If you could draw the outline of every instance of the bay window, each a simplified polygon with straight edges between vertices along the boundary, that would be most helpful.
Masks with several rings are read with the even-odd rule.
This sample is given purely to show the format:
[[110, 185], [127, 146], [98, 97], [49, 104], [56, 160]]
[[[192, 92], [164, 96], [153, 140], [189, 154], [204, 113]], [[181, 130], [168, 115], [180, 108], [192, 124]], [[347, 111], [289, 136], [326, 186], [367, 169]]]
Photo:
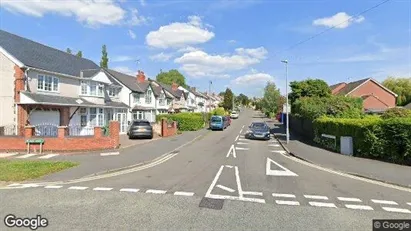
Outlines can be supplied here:
[[57, 92], [58, 92], [59, 88], [59, 78], [57, 77], [52, 76], [48, 75], [38, 75], [37, 81], [37, 89], [42, 91]]
[[104, 109], [102, 108], [81, 108], [80, 111], [80, 122], [82, 127], [90, 126], [91, 127], [100, 126], [104, 126], [105, 125], [104, 116]]
[[80, 85], [80, 89], [81, 95], [92, 96], [96, 96], [103, 97], [104, 95], [104, 85], [93, 81], [81, 81]]

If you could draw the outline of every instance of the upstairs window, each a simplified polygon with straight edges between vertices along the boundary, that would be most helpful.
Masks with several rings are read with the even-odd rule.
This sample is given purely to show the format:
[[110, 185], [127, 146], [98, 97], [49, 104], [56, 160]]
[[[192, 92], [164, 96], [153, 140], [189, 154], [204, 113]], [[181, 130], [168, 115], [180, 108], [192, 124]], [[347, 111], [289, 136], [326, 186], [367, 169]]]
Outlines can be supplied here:
[[162, 92], [161, 91], [159, 98], [159, 104], [160, 106], [164, 106], [166, 102], [165, 94]]
[[133, 96], [133, 103], [139, 104], [140, 102], [140, 94], [136, 93], [135, 93], [131, 96]]
[[103, 97], [104, 95], [104, 85], [93, 81], [81, 81], [80, 86], [80, 91], [81, 95], [92, 96], [96, 96]]
[[42, 91], [57, 92], [58, 92], [59, 88], [59, 78], [57, 77], [52, 76], [48, 75], [38, 75], [38, 78], [37, 89]]
[[118, 97], [119, 89], [112, 87], [110, 87], [108, 91], [109, 96], [112, 97]]
[[145, 103], [147, 104], [151, 104], [152, 100], [152, 91], [149, 87], [149, 89], [147, 89], [145, 97]]

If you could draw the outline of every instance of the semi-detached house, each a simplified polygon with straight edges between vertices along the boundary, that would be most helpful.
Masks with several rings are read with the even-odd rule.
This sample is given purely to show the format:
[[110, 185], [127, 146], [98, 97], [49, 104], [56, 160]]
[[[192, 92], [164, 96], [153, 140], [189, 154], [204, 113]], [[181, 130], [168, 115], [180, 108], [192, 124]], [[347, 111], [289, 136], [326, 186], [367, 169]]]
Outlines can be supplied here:
[[0, 29], [0, 93], [0, 124], [10, 133], [21, 134], [23, 125], [32, 125], [36, 127], [36, 135], [44, 135], [57, 136], [57, 126], [69, 126], [69, 134], [86, 134], [93, 131], [93, 126], [105, 126], [109, 120], [120, 119], [123, 114], [127, 112], [128, 105], [122, 102], [118, 94], [122, 91], [123, 86], [90, 60], [76, 56], [7, 32]]

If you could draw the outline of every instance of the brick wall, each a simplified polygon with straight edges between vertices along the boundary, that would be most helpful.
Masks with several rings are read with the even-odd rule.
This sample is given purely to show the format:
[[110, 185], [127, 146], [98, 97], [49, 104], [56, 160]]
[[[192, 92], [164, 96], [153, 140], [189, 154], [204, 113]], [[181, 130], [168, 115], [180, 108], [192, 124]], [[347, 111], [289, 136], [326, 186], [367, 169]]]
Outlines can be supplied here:
[[[103, 136], [103, 131], [101, 127], [96, 127], [94, 130], [94, 136], [84, 136], [74, 137], [66, 136], [67, 132], [67, 126], [60, 126], [58, 129], [58, 137], [35, 137], [38, 138], [43, 138], [45, 141], [43, 147], [43, 151], [62, 152], [85, 151], [119, 148], [119, 136], [120, 126], [118, 121], [110, 121], [109, 128], [109, 136]], [[25, 141], [30, 138], [33, 138], [34, 131], [34, 127], [26, 125], [23, 136], [0, 136], [0, 151], [26, 151], [27, 147]], [[30, 145], [30, 151], [39, 150], [39, 145]]]
[[171, 122], [173, 123], [168, 123], [166, 119], [162, 119], [161, 124], [161, 136], [164, 137], [172, 136], [177, 134], [177, 125], [176, 121]]

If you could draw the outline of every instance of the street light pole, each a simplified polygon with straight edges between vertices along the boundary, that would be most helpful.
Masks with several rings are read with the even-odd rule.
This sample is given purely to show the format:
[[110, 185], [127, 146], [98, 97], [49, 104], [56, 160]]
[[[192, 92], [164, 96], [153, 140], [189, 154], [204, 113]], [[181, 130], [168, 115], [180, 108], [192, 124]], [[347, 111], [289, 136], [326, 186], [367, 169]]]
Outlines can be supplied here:
[[289, 105], [288, 88], [288, 60], [282, 60], [281, 62], [285, 64], [286, 72], [286, 142], [288, 145], [289, 141], [289, 136], [290, 138], [289, 129]]

